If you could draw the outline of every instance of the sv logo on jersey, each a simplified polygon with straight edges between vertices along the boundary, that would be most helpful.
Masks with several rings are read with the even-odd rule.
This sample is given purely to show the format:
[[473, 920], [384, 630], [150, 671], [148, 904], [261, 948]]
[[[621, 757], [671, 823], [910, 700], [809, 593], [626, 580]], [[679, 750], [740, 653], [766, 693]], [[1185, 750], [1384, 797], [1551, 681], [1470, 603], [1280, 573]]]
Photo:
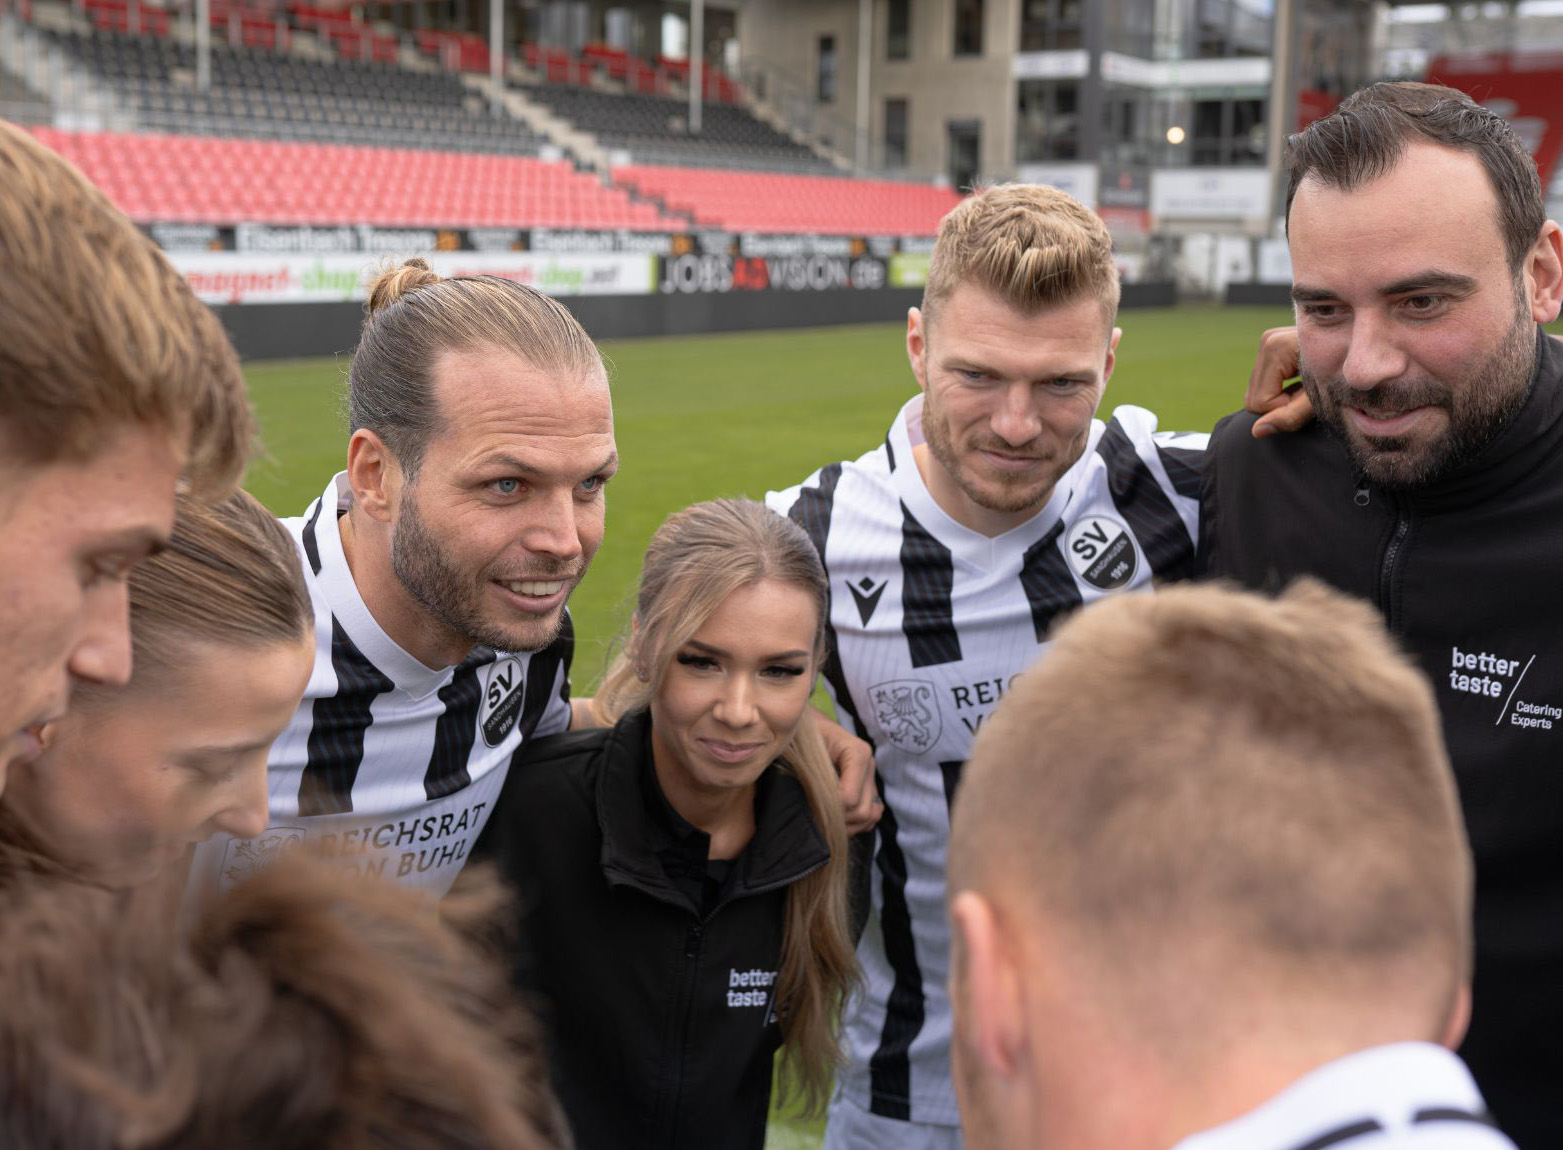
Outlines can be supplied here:
[[515, 726], [521, 710], [523, 698], [523, 678], [519, 661], [514, 658], [504, 658], [490, 665], [487, 672], [479, 721], [485, 742], [492, 747], [502, 743]]
[[1087, 583], [1101, 590], [1114, 590], [1125, 586], [1133, 579], [1138, 565], [1137, 551], [1133, 539], [1120, 521], [1107, 516], [1087, 516], [1077, 522], [1069, 532], [1066, 548], [1067, 558], [1077, 575]]
[[882, 732], [899, 749], [915, 754], [925, 752], [935, 744], [942, 730], [942, 717], [934, 700], [933, 684], [920, 680], [892, 680], [869, 687], [869, 698], [874, 710], [874, 716]]

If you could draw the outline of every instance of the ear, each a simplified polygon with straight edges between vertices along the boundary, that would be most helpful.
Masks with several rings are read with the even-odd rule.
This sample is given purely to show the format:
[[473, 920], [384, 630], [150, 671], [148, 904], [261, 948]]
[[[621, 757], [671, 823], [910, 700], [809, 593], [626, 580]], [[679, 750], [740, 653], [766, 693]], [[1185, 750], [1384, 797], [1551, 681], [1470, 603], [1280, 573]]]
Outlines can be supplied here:
[[1122, 336], [1122, 329], [1116, 326], [1112, 328], [1105, 359], [1102, 379], [1104, 387], [1110, 380], [1116, 365], [1116, 351]]
[[401, 468], [395, 457], [375, 432], [361, 428], [353, 433], [348, 446], [347, 477], [357, 506], [373, 519], [382, 523], [390, 522], [404, 482]]
[[1470, 987], [1468, 983], [1461, 983], [1445, 1024], [1444, 1032], [1440, 1038], [1440, 1044], [1451, 1050], [1457, 1050], [1463, 1040], [1470, 1020], [1472, 1008]]
[[950, 992], [953, 1009], [961, 1016], [955, 1032], [961, 1036], [964, 1056], [972, 1060], [983, 1075], [998, 1080], [1015, 1079], [1021, 1070], [1025, 1045], [1025, 1012], [1021, 992], [1021, 974], [1014, 949], [1006, 938], [992, 904], [975, 892], [965, 891], [953, 896], [950, 905], [956, 955]]
[[1563, 231], [1556, 222], [1548, 220], [1526, 258], [1524, 266], [1524, 285], [1533, 318], [1537, 323], [1547, 324], [1557, 319], [1563, 304]]
[[906, 344], [909, 361], [920, 390], [927, 392], [927, 383], [925, 373], [926, 339], [923, 312], [918, 307], [911, 307], [908, 312], [908, 319]]

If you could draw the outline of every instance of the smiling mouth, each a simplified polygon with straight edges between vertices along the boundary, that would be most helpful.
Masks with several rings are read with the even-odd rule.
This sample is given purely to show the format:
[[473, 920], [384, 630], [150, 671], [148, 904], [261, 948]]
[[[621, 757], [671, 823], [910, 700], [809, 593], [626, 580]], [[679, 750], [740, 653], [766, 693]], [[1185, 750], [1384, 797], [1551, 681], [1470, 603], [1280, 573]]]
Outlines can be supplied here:
[[545, 598], [556, 594], [565, 587], [566, 583], [562, 580], [545, 581], [527, 580], [525, 581], [499, 581], [501, 585], [514, 594], [527, 597]]
[[750, 757], [764, 745], [760, 743], [734, 744], [708, 739], [699, 740], [707, 751], [720, 760], [732, 763], [740, 762]]

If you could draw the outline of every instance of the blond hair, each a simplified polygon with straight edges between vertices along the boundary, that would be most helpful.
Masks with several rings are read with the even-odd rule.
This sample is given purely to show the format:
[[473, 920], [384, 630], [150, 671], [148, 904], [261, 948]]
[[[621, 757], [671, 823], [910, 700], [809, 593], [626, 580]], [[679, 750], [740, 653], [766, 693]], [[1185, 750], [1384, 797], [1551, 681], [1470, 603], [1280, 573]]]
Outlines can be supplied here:
[[538, 1028], [517, 1005], [487, 935], [508, 897], [491, 874], [467, 874], [437, 913], [417, 892], [294, 853], [257, 873], [210, 905], [190, 909], [189, 936], [177, 934], [173, 913], [180, 892], [171, 879], [125, 896], [35, 877], [0, 893], [0, 1142], [10, 1150], [194, 1150], [207, 1147], [285, 1146], [292, 1150], [541, 1150], [570, 1144], [565, 1124], [549, 1087]]
[[984, 188], [965, 199], [942, 218], [930, 261], [921, 310], [932, 317], [960, 285], [970, 283], [991, 293], [1017, 311], [1029, 314], [1041, 309], [1092, 297], [1099, 302], [1109, 323], [1115, 318], [1120, 296], [1119, 276], [1112, 255], [1112, 239], [1101, 219], [1074, 198], [1051, 186], [1015, 183]]
[[509, 280], [488, 276], [441, 277], [422, 259], [414, 259], [383, 269], [370, 286], [363, 331], [349, 371], [348, 411], [351, 430], [370, 429], [385, 443], [409, 475], [415, 479], [428, 441], [443, 426], [431, 379], [435, 361], [441, 352], [494, 347], [514, 354], [543, 371], [580, 378], [594, 378], [602, 373], [601, 357], [589, 336], [563, 304], [542, 292]]
[[120, 424], [165, 428], [188, 449], [185, 480], [202, 497], [220, 497], [236, 485], [252, 452], [255, 429], [236, 355], [215, 314], [198, 302], [181, 276], [147, 238], [67, 162], [13, 126], [0, 122], [0, 335], [0, 439], [6, 451], [32, 463], [87, 457]]
[[1134, 1024], [1152, 1035], [1190, 1002], [1206, 1006], [1215, 1033], [1223, 985], [1255, 975], [1268, 1004], [1301, 1012], [1317, 1006], [1411, 1009], [1436, 1041], [1471, 966], [1472, 863], [1433, 696], [1427, 681], [1396, 649], [1372, 608], [1305, 580], [1275, 600], [1207, 585], [1115, 598], [1085, 610], [1058, 629], [1047, 655], [1017, 682], [979, 731], [955, 806], [949, 857], [950, 891], [974, 890], [1014, 905], [1018, 921], [1046, 919], [1080, 946], [1110, 994], [1139, 1012]]
[[[755, 501], [724, 499], [694, 505], [667, 518], [648, 546], [638, 588], [634, 634], [609, 671], [595, 700], [598, 713], [607, 722], [648, 707], [659, 691], [675, 655], [730, 594], [767, 578], [805, 590], [816, 604], [815, 667], [825, 656], [829, 590], [818, 554], [802, 528]], [[795, 1084], [801, 1089], [806, 1110], [818, 1110], [828, 1098], [833, 1073], [839, 1063], [838, 1016], [857, 972], [847, 910], [847, 841], [836, 775], [817, 730], [806, 718], [778, 759], [778, 766], [797, 778], [830, 852], [829, 863], [788, 887], [782, 958], [775, 997], [784, 1035], [782, 1099]]]

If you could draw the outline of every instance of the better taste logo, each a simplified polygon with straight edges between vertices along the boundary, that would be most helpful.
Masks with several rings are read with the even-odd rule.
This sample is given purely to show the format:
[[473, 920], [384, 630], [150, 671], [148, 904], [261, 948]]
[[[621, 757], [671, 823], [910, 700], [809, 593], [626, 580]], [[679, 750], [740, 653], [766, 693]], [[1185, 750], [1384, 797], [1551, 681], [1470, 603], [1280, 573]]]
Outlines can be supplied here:
[[1563, 722], [1563, 709], [1552, 705], [1517, 699], [1518, 690], [1535, 661], [1535, 654], [1525, 660], [1509, 659], [1484, 651], [1463, 651], [1458, 647], [1452, 647], [1448, 685], [1452, 691], [1504, 701], [1494, 725], [1506, 722], [1521, 728], [1552, 731], [1555, 723]]

